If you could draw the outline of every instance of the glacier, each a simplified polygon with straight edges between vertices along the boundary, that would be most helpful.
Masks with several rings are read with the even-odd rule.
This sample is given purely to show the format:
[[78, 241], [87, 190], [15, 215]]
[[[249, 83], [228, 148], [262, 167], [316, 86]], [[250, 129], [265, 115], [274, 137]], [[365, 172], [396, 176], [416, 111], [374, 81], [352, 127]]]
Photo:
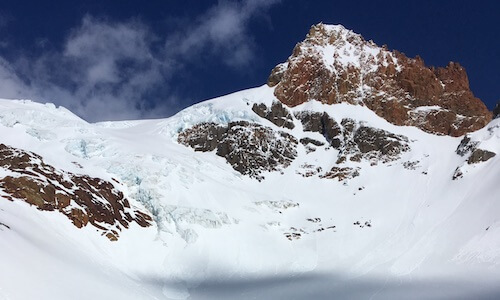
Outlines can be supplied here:
[[[326, 113], [336, 121], [351, 117], [361, 124], [407, 137], [410, 151], [402, 152], [398, 159], [387, 162], [377, 160], [345, 161], [342, 166], [359, 169], [359, 176], [338, 180], [303, 175], [306, 169], [321, 167], [323, 173], [336, 166], [339, 150], [331, 148], [320, 133], [304, 131], [300, 120], [293, 118], [294, 129], [280, 127], [254, 113], [253, 104], [271, 105], [276, 100], [271, 87], [262, 86], [199, 103], [167, 119], [88, 123], [63, 108], [27, 101], [0, 100], [0, 135], [4, 144], [32, 151], [57, 168], [110, 181], [136, 206], [148, 211], [156, 222], [146, 229], [135, 225], [120, 233], [119, 241], [111, 242], [99, 235], [90, 227], [77, 228], [56, 212], [39, 211], [23, 202], [0, 199], [0, 299], [325, 299], [337, 298], [346, 299], [496, 299], [500, 294], [500, 200], [500, 155], [478, 164], [467, 164], [467, 157], [458, 155], [456, 150], [463, 137], [440, 136], [427, 133], [415, 127], [392, 125], [365, 107], [345, 103], [328, 105], [312, 101], [288, 109], [292, 115], [304, 111]], [[326, 143], [310, 151], [299, 143], [296, 158], [280, 172], [262, 172], [264, 180], [259, 181], [239, 173], [223, 158], [212, 152], [196, 151], [177, 142], [179, 133], [197, 124], [208, 122], [222, 125], [246, 120], [298, 138], [312, 138]], [[500, 118], [468, 136], [482, 149], [500, 153]], [[452, 180], [456, 167], [461, 167], [463, 178]], [[0, 167], [0, 176], [7, 176], [6, 171]]]

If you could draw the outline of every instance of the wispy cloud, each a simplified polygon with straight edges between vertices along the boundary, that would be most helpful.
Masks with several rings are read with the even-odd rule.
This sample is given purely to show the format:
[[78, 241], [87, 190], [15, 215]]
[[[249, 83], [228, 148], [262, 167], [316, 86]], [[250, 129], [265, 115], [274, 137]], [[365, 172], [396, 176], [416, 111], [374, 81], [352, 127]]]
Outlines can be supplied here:
[[[72, 30], [60, 51], [48, 51], [33, 59], [21, 57], [13, 65], [7, 65], [2, 69], [9, 80], [8, 87], [9, 95], [0, 89], [1, 96], [8, 97], [19, 95], [42, 101], [52, 101], [67, 107], [88, 120], [138, 118], [152, 113], [147, 110], [145, 97], [148, 91], [152, 90], [165, 79], [160, 73], [167, 67], [151, 50], [152, 36], [148, 28], [138, 21], [114, 22], [85, 15], [80, 26]], [[23, 82], [18, 78], [26, 78]]]
[[192, 22], [183, 24], [184, 29], [167, 39], [166, 44], [166, 49], [170, 49], [170, 54], [179, 57], [184, 58], [197, 57], [197, 58], [216, 55], [226, 64], [230, 66], [237, 67], [248, 65], [252, 61], [254, 53], [254, 44], [252, 36], [248, 31], [248, 27], [250, 20], [254, 17], [264, 13], [272, 6], [281, 1], [277, 0], [250, 0], [242, 2], [236, 2], [222, 1]]
[[16, 71], [6, 60], [0, 57], [0, 89], [1, 97], [12, 99], [29, 98], [34, 95], [32, 94], [28, 85], [22, 80], [17, 76]]
[[176, 32], [166, 35], [156, 34], [144, 23], [139, 20], [113, 21], [88, 15], [84, 17], [78, 27], [71, 30], [59, 50], [46, 50], [36, 57], [22, 56], [10, 63], [0, 57], [0, 97], [9, 98], [29, 98], [39, 101], [53, 102], [65, 106], [89, 121], [125, 119], [166, 116], [178, 110], [176, 93], [168, 89], [170, 85], [185, 64], [189, 64], [201, 59], [209, 59], [218, 61], [232, 68], [247, 66], [254, 58], [254, 43], [249, 28], [250, 20], [266, 12], [277, 0], [246, 0], [238, 2], [222, 1], [199, 16], [193, 22], [180, 24]]

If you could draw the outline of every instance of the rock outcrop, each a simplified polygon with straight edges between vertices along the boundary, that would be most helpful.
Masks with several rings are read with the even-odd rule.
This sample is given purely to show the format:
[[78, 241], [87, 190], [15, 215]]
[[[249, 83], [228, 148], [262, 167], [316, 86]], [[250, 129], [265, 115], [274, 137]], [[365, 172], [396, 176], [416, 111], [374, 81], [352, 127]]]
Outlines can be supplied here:
[[252, 109], [257, 115], [270, 121], [274, 124], [279, 127], [284, 127], [290, 129], [294, 128], [293, 120], [289, 111], [279, 102], [274, 101], [269, 109], [264, 103], [258, 104], [254, 104]]
[[[362, 159], [370, 160], [374, 165], [380, 162], [385, 163], [398, 159], [402, 153], [410, 150], [408, 138], [404, 136], [395, 134], [379, 129], [360, 124], [354, 120], [346, 118], [341, 120], [340, 124], [338, 123], [325, 112], [322, 113], [303, 111], [296, 114], [296, 116], [302, 123], [304, 132], [317, 132], [323, 135], [326, 140], [331, 146], [339, 151], [337, 162], [339, 164], [347, 160], [359, 162]], [[322, 144], [314, 143], [309, 139], [301, 139], [301, 143], [305, 145], [310, 143], [317, 146]]]
[[477, 141], [472, 141], [469, 135], [465, 135], [462, 139], [460, 143], [455, 151], [458, 155], [462, 156], [462, 157], [472, 152], [477, 149], [477, 147], [480, 143]]
[[496, 155], [496, 153], [478, 148], [481, 143], [477, 141], [472, 140], [468, 135], [465, 135], [458, 146], [455, 152], [459, 155], [463, 157], [464, 156], [469, 155], [467, 161], [468, 164], [473, 164], [487, 161], [488, 160]]
[[497, 104], [493, 111], [493, 118], [495, 119], [500, 117], [500, 102], [498, 103]]
[[[295, 117], [301, 121], [303, 133], [316, 132], [321, 134], [327, 143], [307, 136], [299, 140], [295, 137], [288, 133], [255, 123], [244, 121], [231, 122], [226, 125], [222, 125], [214, 123], [200, 123], [179, 133], [177, 139], [178, 143], [192, 148], [196, 151], [207, 152], [215, 151], [216, 155], [223, 157], [235, 170], [244, 175], [260, 180], [264, 179], [263, 172], [280, 171], [288, 167], [297, 156], [297, 147], [300, 142], [305, 148], [307, 154], [315, 151], [317, 147], [323, 147], [327, 150], [332, 148], [336, 150], [337, 159], [336, 164], [341, 165], [348, 160], [354, 162], [369, 161], [371, 165], [391, 162], [399, 159], [403, 153], [410, 150], [408, 137], [391, 133], [381, 129], [367, 126], [352, 119], [345, 118], [341, 120], [340, 124], [325, 112], [300, 111], [295, 113]], [[341, 181], [355, 177], [359, 175], [359, 168], [354, 168], [340, 166], [332, 168], [329, 172], [321, 174], [323, 168], [311, 165], [302, 165], [303, 171], [297, 173], [307, 178], [316, 174], [321, 178], [335, 178]], [[272, 112], [263, 105], [253, 105], [253, 111], [264, 117], [277, 114], [266, 114]], [[265, 118], [273, 121], [293, 123], [293, 117]]]
[[330, 117], [327, 113], [321, 113], [304, 111], [296, 114], [297, 119], [299, 119], [302, 123], [304, 131], [318, 132], [324, 136], [328, 143], [335, 148], [340, 147], [341, 142], [338, 137], [341, 132], [341, 129], [337, 122]]
[[341, 167], [337, 167], [333, 166], [331, 170], [322, 175], [318, 176], [321, 178], [330, 179], [335, 179], [339, 181], [345, 181], [343, 180], [351, 179], [360, 175], [359, 170], [360, 168]]
[[496, 154], [493, 152], [481, 149], [475, 149], [471, 154], [468, 159], [467, 162], [469, 164], [473, 164], [486, 161], [494, 157]]
[[34, 153], [0, 144], [0, 167], [10, 174], [0, 179], [0, 189], [3, 194], [3, 198], [13, 201], [20, 200], [28, 203], [43, 211], [57, 211], [68, 217], [77, 228], [91, 225], [113, 242], [119, 238], [119, 232], [129, 227], [132, 221], [143, 227], [152, 226], [152, 218], [146, 213], [132, 207], [129, 202], [120, 191], [116, 189], [112, 183], [101, 179], [88, 176], [75, 174], [57, 169], [43, 161], [42, 157]]
[[297, 155], [296, 149], [298, 142], [296, 138], [289, 134], [281, 131], [276, 131], [268, 127], [253, 123], [242, 121], [237, 122], [231, 122], [225, 126], [212, 123], [202, 123], [185, 130], [179, 134], [178, 139], [179, 143], [192, 148], [196, 151], [208, 152], [215, 150], [217, 155], [225, 158], [230, 165], [237, 171], [244, 175], [248, 175], [261, 181], [264, 177], [260, 174], [265, 171], [279, 171], [289, 165]]
[[313, 26], [303, 42], [297, 44], [288, 60], [273, 69], [268, 80], [268, 86], [275, 86], [275, 96], [283, 103], [291, 107], [313, 100], [328, 104], [345, 102], [360, 105], [365, 105], [377, 114], [393, 124], [415, 126], [429, 133], [457, 136], [482, 128], [491, 120], [492, 115], [485, 106], [471, 91], [465, 69], [457, 63], [450, 62], [446, 67], [435, 68], [426, 66], [423, 60], [418, 56], [412, 59], [397, 51], [390, 51], [385, 47], [378, 47], [374, 42], [365, 40], [360, 35], [346, 29], [340, 25], [335, 26], [319, 24]]

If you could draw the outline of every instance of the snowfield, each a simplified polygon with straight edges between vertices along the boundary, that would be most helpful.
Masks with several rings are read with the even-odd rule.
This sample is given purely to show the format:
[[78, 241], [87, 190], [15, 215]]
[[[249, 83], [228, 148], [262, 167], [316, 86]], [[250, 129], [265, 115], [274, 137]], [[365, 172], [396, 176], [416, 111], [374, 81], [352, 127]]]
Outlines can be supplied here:
[[[342, 180], [318, 177], [336, 165], [340, 150], [332, 148], [319, 132], [304, 131], [300, 120], [293, 118], [294, 129], [279, 127], [252, 111], [253, 104], [263, 103], [269, 108], [276, 99], [270, 86], [262, 86], [200, 103], [184, 110], [168, 119], [88, 123], [63, 108], [26, 101], [0, 100], [0, 143], [36, 153], [48, 164], [69, 172], [118, 181], [115, 185], [133, 205], [149, 212], [155, 221], [153, 226], [145, 228], [132, 224], [114, 243], [97, 233], [93, 226], [78, 228], [58, 212], [40, 211], [23, 201], [8, 201], [0, 191], [0, 300], [37, 299], [499, 299], [500, 293], [500, 119], [493, 120], [487, 127], [468, 135], [477, 147], [498, 154], [487, 161], [469, 164], [466, 155], [460, 156], [456, 151], [463, 138], [428, 134], [414, 127], [392, 125], [364, 106], [346, 104], [326, 105], [313, 101], [288, 109], [293, 114], [304, 111], [326, 113], [339, 123], [343, 118], [351, 118], [360, 124], [407, 137], [409, 150], [401, 153], [399, 158], [385, 163], [376, 159], [348, 160], [341, 166], [357, 170], [360, 175]], [[213, 152], [199, 152], [177, 142], [178, 134], [200, 123], [211, 122], [223, 126], [236, 121], [247, 121], [290, 134], [298, 140], [308, 137], [325, 143], [312, 149], [298, 143], [296, 158], [281, 171], [263, 173], [261, 181], [239, 173], [222, 157]], [[7, 170], [0, 167], [0, 177], [8, 176]], [[463, 175], [453, 180], [458, 167]], [[312, 176], [302, 176], [309, 170]]]

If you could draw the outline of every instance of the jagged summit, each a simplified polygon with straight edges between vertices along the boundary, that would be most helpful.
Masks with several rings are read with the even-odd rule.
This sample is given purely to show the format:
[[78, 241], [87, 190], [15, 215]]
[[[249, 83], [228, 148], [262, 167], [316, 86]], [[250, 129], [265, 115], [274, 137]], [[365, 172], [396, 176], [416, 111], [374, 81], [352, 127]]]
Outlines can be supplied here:
[[287, 62], [280, 64], [273, 69], [268, 80], [268, 85], [275, 88], [275, 96], [283, 103], [292, 107], [313, 100], [328, 104], [347, 102], [351, 104], [365, 105], [379, 115], [393, 124], [415, 126], [427, 132], [446, 135], [457, 136], [482, 128], [491, 120], [492, 115], [481, 100], [475, 97], [470, 89], [466, 71], [460, 64], [451, 62], [445, 67], [427, 67], [421, 57], [409, 58], [401, 52], [377, 46], [373, 41], [367, 41], [360, 35], [340, 25], [325, 25], [320, 23], [312, 26], [304, 41], [297, 44]]

